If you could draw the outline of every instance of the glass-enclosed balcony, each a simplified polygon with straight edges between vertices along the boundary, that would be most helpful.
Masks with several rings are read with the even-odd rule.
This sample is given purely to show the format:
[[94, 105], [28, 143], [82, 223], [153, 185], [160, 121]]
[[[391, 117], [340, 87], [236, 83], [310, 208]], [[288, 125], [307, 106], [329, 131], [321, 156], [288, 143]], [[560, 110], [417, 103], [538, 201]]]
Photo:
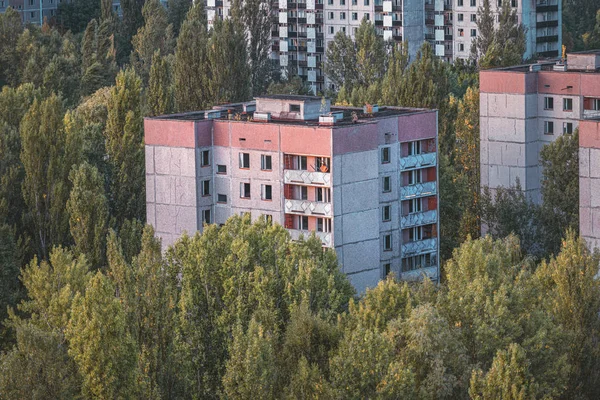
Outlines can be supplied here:
[[437, 193], [437, 184], [436, 180], [431, 182], [419, 183], [414, 185], [404, 186], [400, 187], [400, 194], [401, 200], [406, 200], [419, 197], [431, 196]]
[[413, 155], [400, 158], [400, 164], [401, 170], [408, 170], [433, 166], [435, 166], [437, 162], [437, 153], [423, 153], [425, 154]]
[[401, 217], [401, 227], [406, 228], [423, 225], [437, 223], [438, 218], [437, 210], [428, 210], [430, 211], [412, 213]]
[[437, 251], [437, 238], [427, 239], [423, 240], [404, 243], [402, 245], [402, 257], [430, 252]]
[[317, 237], [320, 238], [322, 243], [324, 247], [333, 247], [333, 237], [331, 232], [321, 232], [305, 230], [293, 229], [288, 229], [292, 239], [296, 241], [299, 240], [301, 235], [307, 240], [313, 232], [314, 232]]
[[285, 213], [292, 214], [297, 214], [310, 215], [331, 217], [333, 216], [332, 207], [332, 203], [320, 202], [316, 202], [304, 200], [285, 199]]
[[327, 173], [310, 171], [296, 170], [288, 169], [284, 171], [284, 184], [293, 184], [316, 185], [326, 187], [331, 187], [331, 174]]

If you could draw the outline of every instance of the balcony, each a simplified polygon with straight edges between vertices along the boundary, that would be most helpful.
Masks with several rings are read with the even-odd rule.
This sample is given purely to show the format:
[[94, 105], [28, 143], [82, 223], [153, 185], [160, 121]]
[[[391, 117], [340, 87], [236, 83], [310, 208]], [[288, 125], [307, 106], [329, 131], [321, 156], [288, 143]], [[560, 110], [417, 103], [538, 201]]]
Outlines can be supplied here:
[[301, 200], [285, 199], [285, 213], [292, 214], [309, 215], [322, 216], [333, 217], [332, 207], [331, 203], [309, 201], [307, 200]]
[[400, 190], [400, 194], [401, 200], [406, 200], [414, 198], [429, 196], [433, 195], [437, 193], [437, 184], [436, 180], [431, 182], [421, 183], [413, 185], [407, 186], [402, 186]]
[[417, 241], [405, 243], [402, 244], [402, 257], [416, 255], [430, 252], [437, 251], [437, 238], [432, 238], [428, 239]]
[[331, 174], [329, 173], [316, 172], [299, 170], [284, 170], [284, 184], [293, 184], [316, 185], [326, 187], [331, 187]]
[[536, 28], [541, 28], [552, 27], [556, 27], [558, 26], [558, 22], [557, 20], [554, 20], [550, 21], [540, 21], [536, 23]]
[[400, 166], [402, 171], [410, 170], [424, 167], [435, 166], [437, 161], [437, 153], [423, 153], [425, 154], [413, 155], [400, 158]]
[[558, 40], [558, 36], [556, 35], [552, 35], [550, 36], [540, 36], [536, 37], [536, 43], [555, 42], [559, 41]]
[[429, 211], [414, 213], [401, 217], [401, 227], [406, 228], [423, 225], [436, 223], [438, 218], [437, 210], [429, 210]]
[[600, 110], [596, 110], [584, 109], [583, 112], [583, 118], [586, 119], [599, 119], [600, 117]]
[[328, 232], [320, 232], [304, 230], [288, 229], [288, 231], [293, 241], [298, 241], [302, 235], [304, 239], [308, 239], [313, 232], [314, 232], [317, 237], [320, 238], [322, 243], [324, 247], [333, 247], [333, 238], [332, 233]]

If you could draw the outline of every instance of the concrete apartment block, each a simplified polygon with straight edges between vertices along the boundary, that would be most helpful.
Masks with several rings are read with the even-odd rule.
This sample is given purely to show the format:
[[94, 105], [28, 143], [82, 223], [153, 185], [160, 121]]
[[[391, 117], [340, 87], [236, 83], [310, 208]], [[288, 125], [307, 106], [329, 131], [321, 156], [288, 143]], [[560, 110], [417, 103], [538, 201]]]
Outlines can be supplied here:
[[319, 97], [282, 95], [257, 98], [255, 102], [219, 106], [211, 110], [147, 118], [145, 124], [147, 196], [148, 221], [153, 225], [164, 246], [170, 244], [184, 232], [202, 231], [203, 223], [223, 224], [231, 215], [249, 213], [253, 219], [266, 218], [287, 227], [294, 241], [315, 231], [325, 247], [335, 248], [344, 271], [360, 293], [392, 272], [403, 279], [418, 280], [424, 275], [435, 280], [439, 278], [438, 252], [437, 112], [430, 110], [391, 107], [353, 108], [333, 108]]
[[581, 121], [579, 128], [579, 132], [580, 136], [579, 141], [580, 146], [579, 155], [579, 174], [580, 194], [579, 198], [580, 226], [580, 234], [586, 241], [590, 247], [600, 249], [600, 120], [597, 119]]
[[[518, 20], [526, 30], [526, 50], [524, 56], [525, 60], [536, 55], [546, 57], [555, 57], [560, 56], [562, 41], [562, 2], [558, 0], [510, 0], [511, 6], [517, 13]], [[477, 11], [483, 4], [483, 0], [454, 0], [454, 8], [453, 29], [454, 45], [453, 54], [455, 58], [469, 59], [472, 41], [478, 35], [477, 20]], [[497, 20], [501, 6], [503, 0], [490, 0], [491, 9]]]
[[500, 186], [514, 186], [518, 177], [524, 191], [536, 202], [540, 202], [540, 184], [542, 173], [539, 163], [539, 155], [542, 148], [563, 134], [570, 134], [579, 126], [580, 121], [597, 117], [596, 106], [600, 110], [600, 89], [600, 74], [596, 73], [600, 62], [597, 52], [568, 54], [568, 64], [551, 62], [482, 71], [480, 79], [481, 184], [493, 190]]
[[[42, 25], [45, 20], [50, 23], [55, 21], [59, 4], [65, 2], [76, 1], [78, 0], [0, 0], [0, 13], [3, 13], [10, 6], [20, 14], [24, 23], [30, 23], [36, 25]], [[113, 0], [113, 10], [118, 17], [122, 16], [122, 11], [120, 5], [120, 0]], [[166, 6], [166, 1], [160, 1]]]

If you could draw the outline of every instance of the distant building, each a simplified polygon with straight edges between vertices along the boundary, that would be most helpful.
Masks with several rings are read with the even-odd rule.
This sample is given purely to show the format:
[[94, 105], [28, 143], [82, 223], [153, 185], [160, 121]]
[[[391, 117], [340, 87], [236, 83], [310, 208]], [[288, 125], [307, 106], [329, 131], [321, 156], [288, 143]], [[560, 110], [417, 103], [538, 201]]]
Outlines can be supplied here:
[[164, 246], [171, 244], [185, 231], [192, 233], [202, 230], [203, 222], [223, 224], [231, 215], [249, 213], [253, 219], [266, 218], [287, 228], [293, 239], [315, 232], [325, 246], [335, 249], [346, 274], [359, 292], [375, 285], [391, 271], [403, 279], [418, 279], [424, 274], [435, 280], [439, 278], [438, 255], [437, 111], [391, 107], [353, 108], [331, 108], [328, 101], [309, 96], [265, 96], [248, 103], [223, 105], [210, 110], [155, 117], [145, 119], [147, 197], [147, 221], [154, 226]]
[[[562, 42], [562, 1], [556, 0], [510, 0], [512, 8], [516, 9], [518, 21], [524, 26], [526, 34], [526, 50], [524, 56], [525, 60], [535, 56], [548, 57], [560, 57]], [[477, 9], [482, 6], [483, 0], [451, 0], [455, 2], [453, 24], [454, 48], [453, 53], [455, 58], [466, 59], [470, 58], [472, 41], [479, 34], [477, 24]], [[499, 18], [499, 12], [503, 0], [490, 0], [491, 9], [497, 22]]]
[[[0, 13], [4, 13], [9, 6], [18, 12], [21, 16], [24, 24], [30, 23], [36, 25], [42, 25], [45, 20], [50, 23], [54, 21], [57, 17], [57, 12], [59, 5], [64, 2], [69, 3], [76, 0], [0, 0]], [[122, 11], [120, 5], [120, 0], [113, 0], [113, 12], [120, 17], [122, 16]], [[162, 3], [166, 5], [166, 1], [161, 0]]]

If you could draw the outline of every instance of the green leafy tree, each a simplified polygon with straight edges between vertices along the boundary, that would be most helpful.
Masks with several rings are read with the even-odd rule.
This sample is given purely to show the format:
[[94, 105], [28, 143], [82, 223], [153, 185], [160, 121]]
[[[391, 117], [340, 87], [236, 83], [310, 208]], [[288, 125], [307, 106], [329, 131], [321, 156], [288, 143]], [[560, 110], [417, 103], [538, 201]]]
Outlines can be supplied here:
[[271, 41], [272, 16], [274, 9], [272, 0], [248, 0], [242, 1], [238, 0], [232, 3], [233, 18], [237, 23], [245, 28], [248, 36], [247, 53], [248, 57], [251, 91], [253, 96], [264, 94], [271, 82], [274, 71], [273, 65], [270, 59]]
[[356, 65], [356, 59], [357, 55], [353, 40], [342, 31], [340, 29], [335, 35], [333, 40], [327, 44], [325, 61], [323, 67], [323, 71], [331, 82], [338, 88], [344, 87], [351, 91], [358, 78], [358, 73]]
[[528, 361], [524, 350], [519, 345], [512, 343], [506, 351], [499, 350], [493, 361], [491, 368], [485, 375], [480, 371], [474, 372], [471, 379], [471, 385], [469, 390], [470, 398], [478, 400], [491, 399], [523, 400], [537, 398], [536, 393], [536, 385], [528, 370]]
[[311, 88], [300, 77], [296, 75], [288, 79], [277, 82], [277, 81], [271, 83], [267, 90], [267, 94], [271, 95], [276, 94], [308, 95], [313, 95]]
[[0, 88], [6, 84], [15, 85], [19, 82], [19, 54], [17, 50], [17, 41], [20, 35], [23, 31], [22, 21], [19, 13], [9, 6], [4, 13], [0, 14]]
[[107, 109], [108, 113], [105, 132], [107, 153], [111, 170], [110, 200], [111, 208], [111, 215], [118, 221], [134, 218], [145, 220], [145, 195], [144, 152], [142, 118], [141, 111], [141, 81], [132, 68], [119, 72], [116, 81], [116, 86], [111, 90], [111, 94]]
[[67, 243], [69, 226], [66, 205], [70, 190], [68, 176], [72, 165], [77, 163], [77, 142], [66, 134], [63, 123], [64, 114], [60, 99], [53, 95], [42, 102], [35, 100], [25, 116], [21, 125], [21, 161], [23, 165], [25, 174], [22, 189], [27, 209], [27, 217], [30, 222], [30, 230], [35, 241], [38, 254], [45, 259], [53, 245]]
[[541, 218], [544, 228], [544, 247], [548, 253], [558, 254], [561, 244], [561, 240], [567, 230], [579, 232], [579, 137], [577, 129], [573, 135], [563, 135], [554, 142], [543, 147], [540, 152], [540, 162], [542, 169], [541, 193], [542, 197]]
[[188, 0], [167, 0], [168, 8], [167, 6], [168, 14], [168, 21], [173, 27], [173, 32], [175, 38], [179, 36], [180, 29], [186, 17], [186, 15], [192, 6], [194, 1]]
[[10, 341], [10, 333], [8, 327], [4, 324], [8, 315], [7, 311], [9, 307], [15, 307], [22, 295], [22, 288], [18, 278], [20, 270], [19, 267], [19, 251], [13, 228], [6, 224], [0, 224], [0, 348], [4, 348]]
[[195, 4], [189, 11], [181, 29], [177, 42], [177, 48], [175, 54], [174, 76], [175, 98], [176, 110], [180, 112], [204, 109], [208, 104], [208, 73], [208, 54], [207, 50], [208, 36], [206, 28], [206, 18], [203, 7]]
[[356, 58], [354, 62], [357, 68], [357, 82], [362, 86], [368, 87], [382, 78], [385, 71], [387, 53], [383, 39], [377, 33], [374, 25], [365, 18], [362, 21], [355, 34], [356, 52]]
[[130, 58], [130, 62], [143, 82], [147, 82], [149, 77], [153, 55], [158, 50], [163, 54], [167, 55], [171, 53], [173, 49], [174, 43], [172, 27], [168, 22], [167, 12], [165, 8], [159, 0], [147, 0], [144, 5], [142, 12], [144, 20], [144, 25], [140, 27], [136, 34], [132, 39], [133, 50]]
[[[223, 21], [216, 19], [213, 24], [207, 47], [208, 63], [209, 67], [208, 74], [209, 105], [245, 101], [250, 98], [250, 89], [248, 77], [251, 71], [248, 66], [246, 47], [246, 39], [242, 26], [230, 19]], [[228, 68], [222, 68], [225, 64]]]
[[83, 379], [82, 392], [84, 396], [96, 398], [130, 398], [135, 396], [137, 375], [135, 344], [127, 329], [126, 315], [120, 302], [115, 296], [115, 288], [109, 279], [98, 271], [88, 284], [85, 295], [77, 294], [73, 300], [72, 317], [67, 328], [66, 335], [69, 341], [69, 354], [74, 360]]
[[160, 55], [160, 50], [157, 50], [154, 54], [150, 71], [149, 82], [147, 96], [147, 100], [150, 116], [162, 115], [167, 114], [172, 112], [174, 107], [173, 102], [173, 89], [171, 65], [171, 59]]
[[58, 4], [57, 15], [57, 20], [60, 25], [65, 31], [68, 30], [75, 34], [82, 32], [86, 29], [86, 24], [93, 19], [99, 19], [101, 15], [101, 1], [93, 0], [82, 0], [84, 1], [70, 2], [61, 2]]
[[75, 243], [75, 254], [85, 254], [93, 267], [103, 267], [105, 257], [104, 253], [108, 219], [108, 203], [104, 191], [104, 180], [96, 168], [84, 162], [78, 167], [74, 167], [69, 176], [72, 186], [69, 198], [67, 202], [67, 209], [69, 216], [70, 231]]
[[83, 96], [89, 96], [101, 87], [110, 85], [114, 80], [117, 70], [115, 58], [116, 56], [114, 45], [114, 35], [111, 31], [112, 24], [112, 20], [108, 19], [102, 21], [99, 26], [95, 20], [90, 21], [83, 37], [81, 46], [82, 52], [82, 59], [81, 66], [82, 73], [80, 85], [80, 91]]

